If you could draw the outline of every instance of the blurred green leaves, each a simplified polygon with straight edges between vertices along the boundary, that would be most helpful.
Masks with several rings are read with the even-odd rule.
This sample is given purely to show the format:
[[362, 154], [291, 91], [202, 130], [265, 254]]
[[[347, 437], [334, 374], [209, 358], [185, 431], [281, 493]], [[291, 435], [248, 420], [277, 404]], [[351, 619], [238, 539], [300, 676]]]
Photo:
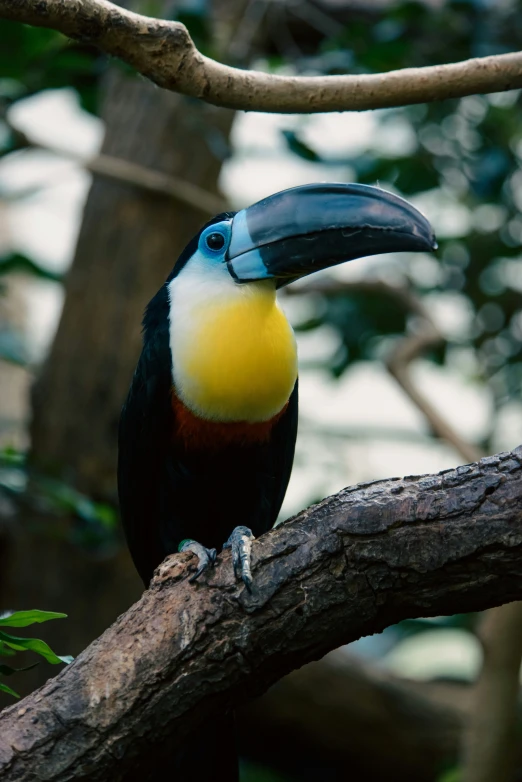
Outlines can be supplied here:
[[42, 475], [30, 473], [24, 454], [9, 447], [0, 451], [0, 490], [9, 495], [17, 496], [36, 511], [45, 513], [58, 519], [70, 519], [70, 524], [48, 525], [48, 534], [66, 535], [73, 543], [101, 554], [109, 550], [119, 543], [117, 518], [117, 513], [114, 507], [106, 503], [97, 502], [77, 491], [66, 483]]
[[3, 21], [0, 27], [0, 72], [2, 76], [0, 83], [0, 103], [11, 104], [14, 100], [32, 95], [41, 90], [70, 86], [74, 87], [78, 92], [82, 106], [87, 110], [96, 113], [99, 76], [104, 67], [105, 58], [94, 48], [71, 41], [55, 31], [7, 21]]
[[282, 775], [270, 769], [252, 762], [242, 761], [240, 765], [240, 776], [241, 782], [293, 782], [290, 778]]
[[0, 257], [0, 276], [12, 273], [23, 273], [41, 279], [49, 280], [55, 282], [62, 282], [62, 275], [56, 273], [37, 263], [25, 255], [18, 253], [10, 253]]

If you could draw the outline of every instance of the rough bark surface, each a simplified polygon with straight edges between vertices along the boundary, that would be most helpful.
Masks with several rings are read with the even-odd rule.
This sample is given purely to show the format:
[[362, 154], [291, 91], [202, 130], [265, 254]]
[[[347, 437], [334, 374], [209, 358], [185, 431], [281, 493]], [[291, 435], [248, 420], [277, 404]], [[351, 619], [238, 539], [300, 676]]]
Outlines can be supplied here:
[[185, 26], [181, 23], [160, 20], [132, 13], [104, 0], [0, 0], [0, 17], [55, 29], [70, 37], [96, 45], [108, 54], [122, 59], [159, 86], [224, 107], [245, 110], [300, 113], [373, 109], [426, 102], [480, 93], [495, 92], [522, 87], [522, 53], [518, 52], [481, 58], [458, 63], [359, 76], [285, 77], [233, 68], [203, 56], [196, 48]]
[[345, 643], [406, 618], [477, 610], [522, 598], [522, 446], [511, 453], [500, 454], [438, 475], [392, 479], [345, 489], [264, 536], [253, 546], [255, 587], [251, 595], [234, 580], [229, 553], [205, 581], [193, 586], [187, 580], [195, 564], [190, 554], [172, 556], [158, 568], [151, 587], [138, 602], [54, 680], [0, 716], [0, 770], [3, 782], [43, 780], [146, 780], [149, 761], [175, 749], [199, 723], [258, 694], [288, 672]]

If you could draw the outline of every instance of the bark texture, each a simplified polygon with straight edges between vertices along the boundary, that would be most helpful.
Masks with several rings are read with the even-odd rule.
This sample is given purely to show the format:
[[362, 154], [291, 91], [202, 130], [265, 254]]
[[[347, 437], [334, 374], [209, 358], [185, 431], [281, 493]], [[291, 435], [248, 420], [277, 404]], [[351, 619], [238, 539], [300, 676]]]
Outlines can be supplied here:
[[477, 610], [522, 598], [522, 446], [511, 453], [501, 454], [437, 475], [382, 481], [346, 489], [277, 528], [253, 544], [255, 588], [251, 595], [234, 580], [229, 553], [204, 582], [192, 586], [186, 581], [195, 564], [190, 554], [171, 556], [158, 568], [150, 590], [66, 670], [22, 702], [4, 711], [0, 718], [0, 770], [3, 782], [14, 780], [146, 780], [151, 761], [173, 751], [199, 723], [258, 694], [292, 670], [345, 643], [406, 618]]
[[0, 0], [0, 17], [55, 29], [70, 37], [96, 45], [108, 54], [122, 59], [159, 86], [227, 108], [284, 113], [302, 113], [373, 109], [426, 102], [480, 93], [495, 92], [522, 87], [522, 53], [518, 52], [475, 59], [458, 63], [359, 76], [285, 77], [233, 68], [203, 56], [195, 47], [184, 24], [142, 16], [123, 9], [105, 0]]

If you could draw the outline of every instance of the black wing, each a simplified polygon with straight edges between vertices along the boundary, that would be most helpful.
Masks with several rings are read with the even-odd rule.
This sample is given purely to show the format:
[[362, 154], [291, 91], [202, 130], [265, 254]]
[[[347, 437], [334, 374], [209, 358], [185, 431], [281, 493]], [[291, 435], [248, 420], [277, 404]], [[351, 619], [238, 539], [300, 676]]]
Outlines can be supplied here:
[[173, 420], [173, 414], [170, 403], [171, 371], [168, 325], [168, 297], [164, 285], [148, 307], [144, 322], [145, 330], [143, 347], [120, 418], [118, 452], [118, 490], [122, 523], [130, 552], [139, 574], [147, 585], [155, 568], [165, 557], [157, 533], [158, 518], [160, 511], [160, 489], [165, 463], [168, 458]]
[[298, 423], [298, 382], [297, 379], [286, 410], [273, 430], [269, 445], [272, 458], [272, 471], [275, 478], [272, 499], [272, 518], [267, 529], [271, 529], [277, 518], [284, 499], [292, 471], [297, 433]]

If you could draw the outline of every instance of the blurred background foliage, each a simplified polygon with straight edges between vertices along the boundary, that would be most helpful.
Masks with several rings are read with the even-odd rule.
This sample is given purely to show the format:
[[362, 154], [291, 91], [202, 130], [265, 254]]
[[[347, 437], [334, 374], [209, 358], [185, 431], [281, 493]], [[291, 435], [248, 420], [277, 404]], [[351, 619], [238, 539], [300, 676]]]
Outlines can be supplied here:
[[[522, 92], [512, 92], [375, 112], [367, 143], [342, 144], [350, 126], [341, 125], [334, 144], [329, 135], [340, 116], [321, 126], [310, 117], [267, 119], [279, 165], [300, 172], [295, 182], [290, 172], [282, 187], [331, 177], [391, 188], [420, 206], [435, 224], [439, 242], [438, 254], [373, 259], [305, 281], [294, 295], [282, 297], [301, 342], [303, 382], [313, 379], [304, 398], [304, 417], [288, 513], [347, 483], [404, 472], [416, 472], [460, 464], [464, 459], [449, 444], [438, 442], [430, 424], [415, 408], [415, 427], [395, 425], [395, 406], [376, 411], [373, 385], [387, 374], [383, 364], [399, 342], [419, 332], [419, 309], [398, 301], [396, 290], [406, 291], [429, 312], [441, 337], [422, 357], [415, 379], [471, 445], [487, 453], [518, 445], [522, 438], [522, 256]], [[53, 540], [51, 589], [41, 588], [55, 610], [62, 610], [58, 598], [65, 588], [75, 593], [76, 606], [105, 598], [80, 578], [73, 584], [57, 577], [73, 546], [103, 587], [133, 583], [123, 598], [69, 643], [67, 634], [52, 642], [76, 654], [89, 637], [94, 637], [139, 591], [127, 564], [114, 566], [116, 556], [124, 557], [113, 493], [61, 470], [50, 474], [32, 464], [27, 428], [31, 415], [26, 390], [48, 353], [31, 345], [24, 311], [37, 305], [24, 299], [24, 280], [39, 280], [61, 289], [64, 269], [20, 249], [10, 238], [9, 211], [13, 203], [30, 202], [47, 186], [41, 182], [13, 182], [12, 167], [39, 144], [15, 119], [17, 106], [50, 90], [73, 89], [83, 112], [103, 116], [103, 94], [110, 71], [141, 84], [143, 79], [88, 46], [72, 42], [51, 31], [3, 22], [0, 26], [0, 370], [3, 403], [0, 412], [0, 559], [12, 558], [17, 525], [24, 523], [24, 544], [15, 557], [17, 575], [0, 578], [0, 599], [6, 608], [33, 608], [20, 604], [25, 568], [34, 567], [34, 559], [23, 560], [28, 540]], [[187, 24], [201, 50], [231, 63], [293, 73], [364, 73], [440, 63], [522, 49], [522, 4], [514, 0], [455, 0], [435, 2], [249, 1], [158, 3], [144, 1], [135, 5], [143, 13], [180, 19]], [[423, 680], [472, 681], [481, 663], [473, 615], [404, 623], [347, 650], [393, 673]], [[193, 101], [183, 100], [182, 106], [222, 170], [221, 186], [239, 207], [247, 196], [229, 184], [253, 178], [249, 162], [263, 155], [263, 144], [245, 142], [250, 119], [237, 114], [231, 137], [197, 114]], [[368, 407], [358, 427], [356, 414], [347, 424], [311, 420], [313, 409], [333, 408], [338, 415], [352, 404], [349, 394], [334, 402], [326, 390], [354, 375], [358, 366], [363, 368]], [[260, 755], [245, 765], [244, 780], [343, 779], [338, 768], [323, 765], [297, 770], [277, 757], [272, 771]], [[446, 748], [424, 774], [389, 768], [387, 779], [449, 779], [455, 777], [456, 752]], [[482, 424], [465, 429], [459, 389], [472, 389], [472, 404], [485, 407]], [[375, 460], [357, 450], [357, 442], [374, 440], [381, 459]], [[451, 381], [440, 399], [431, 366]], [[22, 415], [13, 427], [10, 393], [22, 407]], [[400, 451], [409, 438], [422, 446], [423, 454]], [[25, 373], [21, 383], [10, 381], [14, 365]], [[75, 608], [67, 605], [68, 623], [74, 632]], [[280, 188], [265, 181], [258, 196]], [[378, 431], [383, 416], [388, 418], [388, 432]], [[327, 379], [317, 391], [317, 375]], [[76, 607], [77, 626], [84, 614]]]

